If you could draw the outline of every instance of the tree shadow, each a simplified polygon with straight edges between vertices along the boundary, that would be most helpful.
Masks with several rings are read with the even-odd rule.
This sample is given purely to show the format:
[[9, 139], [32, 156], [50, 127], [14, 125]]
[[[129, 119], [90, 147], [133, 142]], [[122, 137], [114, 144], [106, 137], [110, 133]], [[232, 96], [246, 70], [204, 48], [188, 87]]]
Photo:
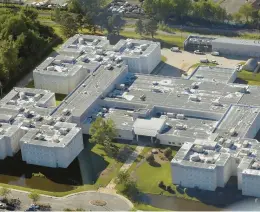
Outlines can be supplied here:
[[240, 78], [236, 78], [236, 81], [235, 79], [234, 83], [241, 84], [248, 84], [248, 81], [245, 80]]
[[149, 166], [150, 165], [154, 167], [161, 167], [161, 164], [156, 161], [151, 161], [153, 162], [149, 162]]

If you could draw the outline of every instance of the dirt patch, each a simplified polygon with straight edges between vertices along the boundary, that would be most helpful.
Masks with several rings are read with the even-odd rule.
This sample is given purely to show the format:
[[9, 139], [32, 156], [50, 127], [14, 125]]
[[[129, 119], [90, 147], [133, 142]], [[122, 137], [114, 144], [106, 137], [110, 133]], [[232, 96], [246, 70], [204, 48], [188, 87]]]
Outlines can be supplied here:
[[159, 149], [158, 150], [157, 148], [158, 152], [157, 154], [154, 154], [155, 160], [157, 163], [162, 164], [169, 162], [169, 159], [164, 156], [163, 150]]
[[105, 201], [101, 200], [92, 200], [91, 199], [90, 204], [97, 206], [105, 206], [107, 203]]

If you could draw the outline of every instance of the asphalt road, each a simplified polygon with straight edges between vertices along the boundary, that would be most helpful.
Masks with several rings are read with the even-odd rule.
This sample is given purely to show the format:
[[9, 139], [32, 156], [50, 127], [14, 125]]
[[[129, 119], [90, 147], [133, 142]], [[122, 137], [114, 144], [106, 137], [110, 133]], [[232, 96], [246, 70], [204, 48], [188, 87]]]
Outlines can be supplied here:
[[[50, 204], [52, 211], [62, 211], [66, 208], [76, 209], [77, 208], [81, 208], [87, 211], [128, 211], [132, 209], [133, 205], [129, 200], [122, 196], [117, 194], [102, 193], [95, 191], [85, 191], [87, 192], [82, 192], [63, 197], [56, 197], [41, 195], [39, 203], [46, 204]], [[32, 204], [32, 200], [28, 198], [28, 192], [20, 191], [12, 189], [10, 197], [15, 198], [19, 198], [21, 202], [21, 206], [20, 210], [25, 210]], [[107, 203], [104, 207], [99, 206], [95, 206], [90, 203], [91, 200], [102, 200]]]

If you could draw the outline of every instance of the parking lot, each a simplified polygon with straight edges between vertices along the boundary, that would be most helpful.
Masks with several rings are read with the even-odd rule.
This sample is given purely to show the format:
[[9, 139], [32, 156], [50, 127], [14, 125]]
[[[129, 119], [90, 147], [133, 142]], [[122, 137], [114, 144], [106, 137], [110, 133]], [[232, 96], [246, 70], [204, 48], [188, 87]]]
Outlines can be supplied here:
[[167, 59], [165, 63], [168, 65], [164, 66], [166, 67], [159, 70], [158, 69], [156, 74], [160, 75], [177, 76], [178, 73], [185, 72], [188, 74], [192, 71], [191, 67], [195, 64], [200, 63], [201, 58], [205, 58], [209, 60], [209, 61], [216, 60], [220, 66], [228, 68], [232, 68], [236, 67], [236, 65], [243, 61], [247, 60], [248, 58], [231, 57], [215, 56], [210, 55], [212, 54], [199, 55], [189, 52], [184, 51], [180, 52], [173, 52], [169, 49], [167, 49], [163, 48], [161, 52], [163, 56], [165, 56]]

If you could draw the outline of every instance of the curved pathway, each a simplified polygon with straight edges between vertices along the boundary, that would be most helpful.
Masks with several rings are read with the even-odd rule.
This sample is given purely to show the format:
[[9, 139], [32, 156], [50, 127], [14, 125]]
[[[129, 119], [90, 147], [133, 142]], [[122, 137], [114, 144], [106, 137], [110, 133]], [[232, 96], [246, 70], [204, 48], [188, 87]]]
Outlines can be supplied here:
[[[86, 192], [81, 192], [62, 197], [56, 197], [44, 195], [41, 195], [39, 202], [43, 204], [50, 204], [52, 211], [62, 211], [66, 208], [76, 209], [77, 208], [81, 208], [87, 211], [129, 211], [133, 208], [133, 204], [129, 200], [124, 197], [120, 195], [116, 194], [103, 193], [95, 191], [84, 191]], [[10, 197], [17, 198], [21, 199], [21, 206], [20, 210], [25, 210], [32, 204], [32, 200], [28, 198], [29, 192], [21, 191], [19, 190], [11, 189], [11, 193]], [[107, 204], [103, 207], [90, 204], [91, 200], [101, 200], [106, 202]]]

